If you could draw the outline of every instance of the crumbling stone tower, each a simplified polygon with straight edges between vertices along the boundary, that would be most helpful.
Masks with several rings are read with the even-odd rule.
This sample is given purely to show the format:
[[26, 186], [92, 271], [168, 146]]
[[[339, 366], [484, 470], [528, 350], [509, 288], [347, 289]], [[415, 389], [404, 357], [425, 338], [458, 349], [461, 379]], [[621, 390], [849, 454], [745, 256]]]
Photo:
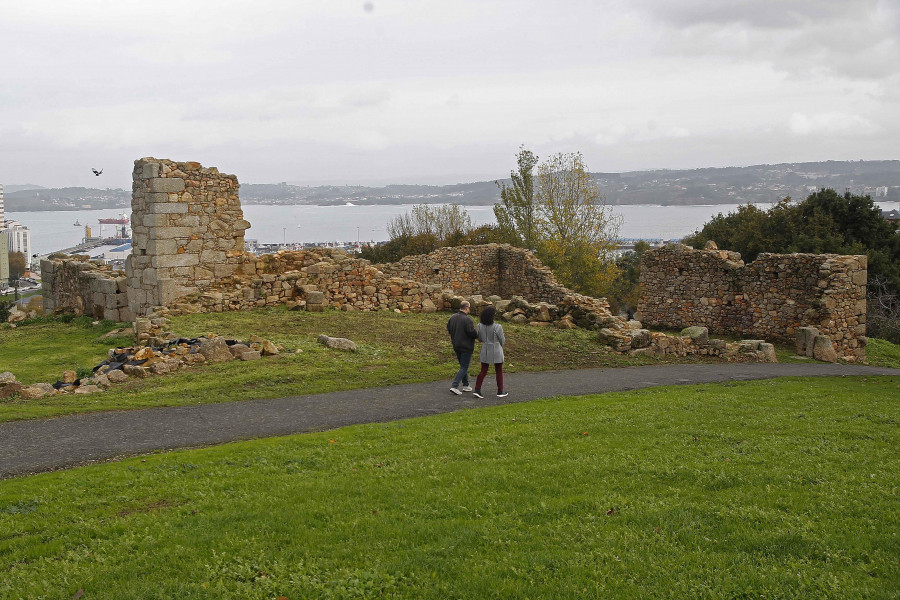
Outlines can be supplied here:
[[205, 168], [198, 162], [176, 162], [148, 157], [134, 161], [132, 207], [133, 252], [126, 262], [128, 303], [135, 316], [147, 314], [154, 306], [169, 306], [177, 299], [204, 290], [239, 270], [244, 252], [244, 232], [251, 226], [243, 217], [238, 194], [239, 184], [235, 175], [220, 174], [215, 167]]

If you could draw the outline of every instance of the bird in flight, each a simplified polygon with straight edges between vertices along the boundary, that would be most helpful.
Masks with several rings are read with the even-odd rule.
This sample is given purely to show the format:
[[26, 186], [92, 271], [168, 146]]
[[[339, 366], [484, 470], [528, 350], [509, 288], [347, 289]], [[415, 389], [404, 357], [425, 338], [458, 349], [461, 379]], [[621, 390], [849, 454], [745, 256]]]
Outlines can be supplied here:
[[98, 171], [99, 170], [93, 168], [91, 169], [95, 176], [99, 176], [102, 174], [103, 170], [102, 168]]

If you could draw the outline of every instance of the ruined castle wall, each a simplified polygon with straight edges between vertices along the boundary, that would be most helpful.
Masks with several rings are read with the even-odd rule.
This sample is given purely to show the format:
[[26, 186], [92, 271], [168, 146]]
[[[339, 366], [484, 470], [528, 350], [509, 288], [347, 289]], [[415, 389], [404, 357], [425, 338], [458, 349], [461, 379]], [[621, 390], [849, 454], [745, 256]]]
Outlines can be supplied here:
[[518, 295], [535, 302], [559, 303], [573, 292], [558, 283], [550, 269], [542, 264], [530, 251], [504, 244], [486, 244], [441, 248], [429, 254], [408, 256], [395, 263], [377, 265], [386, 274], [438, 285], [462, 295], [480, 294], [486, 296], [495, 295], [506, 298]]
[[321, 310], [327, 307], [346, 311], [399, 310], [403, 312], [431, 312], [447, 308], [449, 296], [440, 286], [387, 275], [365, 260], [351, 257], [342, 252], [326, 250], [291, 251], [256, 257], [243, 269], [244, 274], [224, 280], [203, 293], [192, 295], [174, 304], [174, 308], [188, 311], [200, 309], [205, 312], [217, 312], [233, 310], [247, 310], [259, 307], [286, 304], [291, 308]]
[[[194, 162], [175, 162], [167, 159], [145, 158], [134, 161], [132, 206], [133, 252], [126, 262], [126, 278], [117, 284], [115, 308], [128, 307], [134, 317], [150, 314], [158, 307], [171, 307], [184, 312], [238, 310], [281, 304], [318, 311], [327, 306], [345, 310], [395, 310], [413, 312], [449, 309], [454, 296], [520, 296], [531, 302], [567, 306], [563, 311], [586, 324], [595, 324], [610, 317], [606, 300], [580, 296], [560, 285], [549, 270], [529, 251], [496, 244], [439, 249], [431, 254], [407, 257], [395, 264], [377, 265], [338, 252], [318, 251], [285, 252], [259, 257], [244, 253], [244, 231], [251, 226], [242, 216], [236, 177]], [[112, 308], [113, 300], [99, 297], [96, 290], [67, 275], [59, 281], [51, 281], [50, 308], [95, 314], [101, 305]], [[122, 305], [123, 291], [128, 303]]]
[[64, 312], [118, 321], [131, 321], [133, 316], [128, 304], [128, 297], [126, 291], [126, 279], [121, 272], [112, 271], [110, 267], [90, 262], [85, 259], [46, 259], [41, 261], [42, 289], [43, 305], [45, 313]]
[[671, 244], [662, 248], [644, 252], [641, 264], [641, 296], [638, 313], [642, 322], [648, 326], [678, 328], [696, 325], [708, 327], [710, 332], [793, 341], [797, 327], [812, 326], [831, 338], [838, 354], [844, 357], [864, 358], [867, 262], [865, 256], [845, 256], [829, 254], [760, 254], [756, 260], [745, 266], [738, 253], [715, 250], [696, 250], [680, 244]]
[[236, 176], [219, 173], [215, 167], [205, 168], [198, 162], [175, 162], [166, 159], [144, 158], [135, 161], [133, 176], [132, 209], [133, 253], [126, 263], [129, 304], [135, 315], [143, 315], [156, 306], [165, 306], [184, 296], [202, 291], [237, 272], [244, 260], [244, 232], [251, 225], [244, 220], [238, 196], [239, 185]]

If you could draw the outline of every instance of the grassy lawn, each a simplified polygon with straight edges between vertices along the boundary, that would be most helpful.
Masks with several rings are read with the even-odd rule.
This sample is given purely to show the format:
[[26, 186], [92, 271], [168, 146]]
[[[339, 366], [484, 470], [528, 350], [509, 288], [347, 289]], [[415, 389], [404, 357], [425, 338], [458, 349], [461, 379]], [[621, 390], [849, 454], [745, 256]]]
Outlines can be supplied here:
[[[130, 381], [101, 394], [53, 396], [42, 400], [0, 402], [0, 421], [54, 416], [79, 412], [207, 403], [314, 393], [453, 378], [455, 359], [445, 330], [448, 313], [431, 314], [361, 313], [328, 311], [321, 313], [293, 312], [279, 308], [254, 311], [190, 315], [173, 319], [174, 332], [187, 337], [210, 333], [247, 339], [252, 333], [284, 345], [288, 350], [280, 356], [248, 363], [240, 361], [197, 367], [171, 374]], [[66, 323], [53, 321], [0, 330], [0, 370], [10, 370], [24, 383], [57, 381], [65, 369], [88, 369], [103, 360], [109, 347], [131, 344], [129, 339], [97, 340], [116, 325], [105, 321], [94, 327], [89, 319], [83, 318]], [[504, 324], [508, 338], [506, 371], [510, 372], [608, 366], [631, 366], [675, 361], [643, 357], [635, 358], [609, 353], [597, 342], [595, 332]], [[360, 351], [350, 354], [327, 349], [315, 342], [321, 333], [355, 340]], [[699, 362], [694, 357], [680, 362]], [[470, 370], [477, 373], [477, 360]], [[303, 354], [292, 353], [299, 348]]]
[[897, 598], [900, 580], [900, 377], [794, 379], [664, 388], [509, 405], [397, 422], [162, 454], [0, 482], [0, 598], [71, 598], [81, 588], [86, 598], [473, 598]]

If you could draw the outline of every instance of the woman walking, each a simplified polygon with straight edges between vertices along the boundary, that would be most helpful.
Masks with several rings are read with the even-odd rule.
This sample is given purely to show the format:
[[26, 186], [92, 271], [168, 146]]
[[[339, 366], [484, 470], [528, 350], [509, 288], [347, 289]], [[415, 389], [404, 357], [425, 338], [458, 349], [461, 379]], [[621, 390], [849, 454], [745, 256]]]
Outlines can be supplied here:
[[494, 306], [489, 306], [481, 311], [477, 328], [478, 339], [482, 342], [480, 354], [481, 370], [477, 378], [476, 385], [473, 395], [482, 399], [481, 386], [491, 363], [495, 368], [496, 380], [498, 389], [497, 397], [508, 397], [508, 392], [504, 390], [502, 369], [504, 361], [504, 352], [505, 338], [502, 326], [494, 321], [496, 310]]

